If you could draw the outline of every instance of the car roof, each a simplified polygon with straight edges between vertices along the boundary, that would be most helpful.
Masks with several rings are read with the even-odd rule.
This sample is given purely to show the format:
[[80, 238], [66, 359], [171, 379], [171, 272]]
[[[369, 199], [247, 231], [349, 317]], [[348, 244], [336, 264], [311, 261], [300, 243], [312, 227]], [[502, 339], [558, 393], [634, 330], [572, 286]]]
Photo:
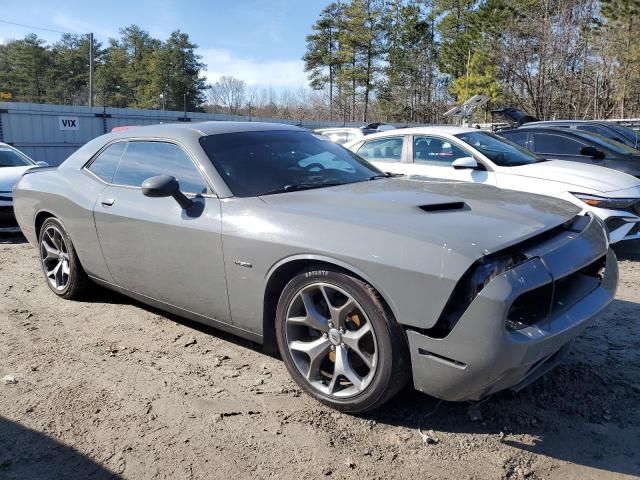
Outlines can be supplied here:
[[446, 134], [453, 135], [457, 134], [482, 131], [475, 128], [453, 126], [449, 125], [443, 125], [441, 126], [436, 126], [414, 127], [396, 129], [383, 131], [366, 136], [367, 141], [372, 139], [386, 137], [417, 134]]
[[362, 128], [358, 127], [333, 127], [329, 128], [323, 128], [312, 130], [316, 133], [321, 133], [342, 132], [346, 131], [348, 132], [355, 131], [362, 132]]
[[560, 132], [575, 136], [579, 134], [588, 134], [589, 132], [580, 131], [549, 125], [541, 125], [525, 124], [517, 128], [506, 130], [503, 132], [515, 132], [527, 130], [552, 131], [550, 132]]
[[523, 127], [529, 126], [544, 125], [573, 124], [589, 124], [605, 126], [609, 126], [610, 122], [603, 121], [589, 120], [548, 120], [546, 121], [529, 122], [523, 125]]
[[112, 135], [125, 138], [128, 137], [143, 136], [148, 137], [154, 136], [161, 137], [171, 137], [175, 134], [190, 132], [199, 136], [204, 136], [229, 133], [236, 133], [254, 131], [285, 130], [302, 131], [306, 130], [296, 126], [285, 124], [258, 122], [216, 121], [208, 121], [206, 122], [185, 122], [161, 124], [142, 126], [128, 126], [127, 128], [112, 132]]

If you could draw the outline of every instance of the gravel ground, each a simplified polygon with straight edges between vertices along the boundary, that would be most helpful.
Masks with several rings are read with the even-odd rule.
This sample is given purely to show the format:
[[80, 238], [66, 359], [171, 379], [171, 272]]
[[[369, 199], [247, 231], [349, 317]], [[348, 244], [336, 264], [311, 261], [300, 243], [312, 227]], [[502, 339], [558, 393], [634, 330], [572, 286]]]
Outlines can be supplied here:
[[57, 299], [43, 282], [35, 250], [20, 238], [0, 238], [0, 371], [0, 461], [0, 479], [55, 478], [277, 478], [281, 479], [357, 477], [363, 479], [413, 478], [597, 479], [638, 478], [640, 471], [640, 256], [637, 245], [620, 253], [621, 282], [616, 300], [577, 341], [565, 364], [517, 394], [505, 391], [478, 405], [443, 403], [408, 389], [378, 411], [359, 417], [337, 413], [304, 396], [289, 378], [281, 361], [262, 353], [259, 346], [158, 311], [97, 287], [84, 303]]

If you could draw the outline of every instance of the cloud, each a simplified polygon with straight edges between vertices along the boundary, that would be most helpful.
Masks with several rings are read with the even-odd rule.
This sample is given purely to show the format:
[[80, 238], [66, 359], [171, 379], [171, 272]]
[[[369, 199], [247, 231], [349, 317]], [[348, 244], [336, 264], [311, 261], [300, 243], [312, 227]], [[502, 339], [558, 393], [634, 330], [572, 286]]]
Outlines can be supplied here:
[[117, 36], [117, 32], [110, 29], [99, 28], [95, 24], [89, 23], [63, 13], [57, 12], [53, 18], [53, 22], [60, 27], [64, 31], [69, 31], [70, 33], [85, 34], [92, 32], [98, 36], [108, 38]]
[[257, 60], [238, 57], [228, 50], [216, 48], [203, 49], [198, 52], [203, 56], [203, 60], [207, 67], [205, 75], [210, 83], [214, 83], [223, 75], [233, 76], [245, 81], [249, 86], [271, 86], [275, 88], [290, 88], [295, 89], [309, 86], [304, 69], [304, 64], [302, 60]]

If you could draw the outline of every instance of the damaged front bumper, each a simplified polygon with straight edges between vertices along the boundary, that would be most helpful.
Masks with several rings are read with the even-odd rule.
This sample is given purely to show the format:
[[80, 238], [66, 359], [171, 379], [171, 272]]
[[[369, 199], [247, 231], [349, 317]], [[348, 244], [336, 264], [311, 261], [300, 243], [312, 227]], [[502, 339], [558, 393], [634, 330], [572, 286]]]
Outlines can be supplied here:
[[407, 332], [411, 355], [414, 385], [416, 389], [441, 399], [452, 401], [478, 400], [506, 388], [523, 388], [555, 366], [569, 349], [573, 341], [591, 322], [595, 315], [608, 305], [614, 298], [618, 279], [617, 259], [609, 248], [601, 225], [591, 218], [587, 226], [578, 232], [571, 230], [526, 249], [527, 260], [492, 280], [471, 303], [445, 338], [434, 338], [424, 331], [410, 328]]

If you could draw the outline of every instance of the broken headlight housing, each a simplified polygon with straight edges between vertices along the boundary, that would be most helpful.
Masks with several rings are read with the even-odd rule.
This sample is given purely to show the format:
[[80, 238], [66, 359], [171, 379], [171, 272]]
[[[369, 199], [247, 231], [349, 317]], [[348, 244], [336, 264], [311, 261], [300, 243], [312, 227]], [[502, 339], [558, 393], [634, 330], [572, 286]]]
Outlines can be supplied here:
[[522, 254], [516, 254], [499, 257], [482, 262], [474, 269], [468, 281], [467, 290], [467, 295], [469, 304], [484, 288], [490, 281], [519, 264], [523, 262], [527, 258]]

